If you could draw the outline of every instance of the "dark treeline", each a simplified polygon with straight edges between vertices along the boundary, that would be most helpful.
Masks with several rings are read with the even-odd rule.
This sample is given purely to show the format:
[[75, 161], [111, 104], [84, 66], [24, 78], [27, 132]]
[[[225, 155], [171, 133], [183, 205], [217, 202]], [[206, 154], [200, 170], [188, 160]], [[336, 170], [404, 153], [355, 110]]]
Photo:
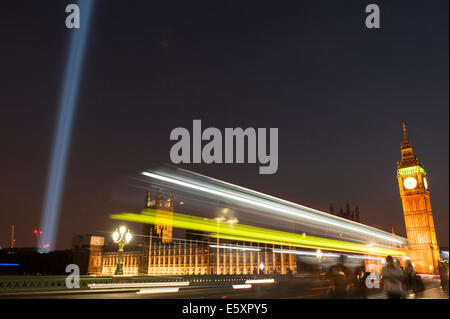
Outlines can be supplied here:
[[0, 274], [7, 274], [11, 275], [15, 274], [20, 275], [66, 275], [65, 269], [67, 265], [73, 263], [73, 252], [70, 250], [57, 251], [46, 253], [38, 253], [35, 248], [8, 248], [0, 250], [0, 263], [13, 264], [19, 264], [19, 266], [0, 266]]

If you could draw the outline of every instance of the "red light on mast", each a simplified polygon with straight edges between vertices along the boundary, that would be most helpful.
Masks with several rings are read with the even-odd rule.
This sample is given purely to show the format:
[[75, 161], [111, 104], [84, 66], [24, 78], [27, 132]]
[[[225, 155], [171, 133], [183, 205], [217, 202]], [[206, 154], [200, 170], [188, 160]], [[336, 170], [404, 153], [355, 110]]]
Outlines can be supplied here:
[[35, 235], [37, 243], [37, 247], [40, 247], [40, 240], [41, 236], [43, 233], [42, 231], [36, 228], [34, 229], [33, 230], [33, 234]]

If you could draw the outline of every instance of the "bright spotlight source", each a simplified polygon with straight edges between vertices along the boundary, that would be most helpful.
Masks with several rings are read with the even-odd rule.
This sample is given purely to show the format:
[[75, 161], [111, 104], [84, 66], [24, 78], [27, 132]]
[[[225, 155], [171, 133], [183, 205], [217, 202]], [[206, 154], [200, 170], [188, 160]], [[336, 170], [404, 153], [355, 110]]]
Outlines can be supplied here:
[[125, 226], [121, 226], [119, 229], [119, 231], [121, 235], [125, 234], [126, 230], [126, 227]]

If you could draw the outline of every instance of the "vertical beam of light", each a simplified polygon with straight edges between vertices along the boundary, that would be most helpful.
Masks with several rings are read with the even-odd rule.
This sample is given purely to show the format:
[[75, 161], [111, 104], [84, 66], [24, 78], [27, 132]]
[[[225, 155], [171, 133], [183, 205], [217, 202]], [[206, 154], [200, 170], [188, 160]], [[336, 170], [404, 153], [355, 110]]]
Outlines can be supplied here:
[[65, 178], [67, 158], [71, 135], [73, 121], [76, 105], [81, 72], [86, 43], [94, 0], [79, 0], [78, 3], [80, 10], [80, 28], [76, 29], [67, 29], [71, 36], [63, 90], [61, 98], [56, 128], [53, 141], [51, 160], [47, 179], [46, 190], [41, 220], [41, 229], [43, 233], [40, 239], [38, 250], [41, 252], [47, 252], [52, 250], [55, 246], [55, 240], [57, 233], [57, 229], [59, 218], [59, 211]]

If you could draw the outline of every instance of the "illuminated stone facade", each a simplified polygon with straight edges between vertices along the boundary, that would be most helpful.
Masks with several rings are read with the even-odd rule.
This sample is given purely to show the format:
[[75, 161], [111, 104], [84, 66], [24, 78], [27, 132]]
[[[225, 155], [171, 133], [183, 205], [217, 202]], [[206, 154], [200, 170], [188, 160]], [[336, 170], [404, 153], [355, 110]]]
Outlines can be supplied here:
[[[272, 245], [268, 246], [246, 245], [245, 250], [225, 248], [221, 247], [235, 247], [237, 243], [220, 243], [220, 248], [210, 246], [214, 244], [200, 243], [194, 240], [181, 240], [166, 244], [152, 243], [149, 250], [148, 267], [147, 271], [142, 271], [144, 258], [143, 251], [125, 251], [123, 255], [123, 269], [124, 275], [194, 275], [225, 274], [229, 275], [238, 274], [253, 274], [261, 272], [267, 274], [275, 272], [282, 274], [287, 274], [289, 270], [295, 275], [297, 267], [295, 254], [274, 253], [271, 248], [277, 248], [288, 249], [288, 247]], [[118, 261], [118, 252], [103, 252], [101, 260], [102, 272], [92, 272], [88, 274], [105, 275], [113, 275]]]
[[[297, 270], [296, 258], [294, 254], [278, 253], [273, 252], [272, 248], [285, 249], [293, 249], [292, 247], [228, 241], [221, 241], [197, 234], [190, 235], [184, 240], [173, 240], [172, 229], [166, 222], [164, 227], [158, 224], [152, 225], [143, 225], [143, 240], [141, 246], [127, 249], [126, 245], [122, 257], [124, 275], [201, 275], [224, 274], [228, 275], [239, 274], [272, 273], [287, 274], [290, 270], [294, 275]], [[99, 248], [97, 244], [94, 248], [96, 254], [91, 254], [89, 260], [88, 274], [95, 275], [114, 275], [119, 256], [118, 252], [114, 250], [114, 246], [104, 247], [103, 252], [99, 254]], [[157, 210], [163, 219], [170, 218], [173, 212], [173, 200], [171, 196], [165, 201], [160, 191], [154, 200], [149, 199], [151, 194], [147, 193], [146, 208], [152, 208]]]
[[423, 273], [432, 273], [436, 272], [439, 259], [439, 249], [437, 243], [435, 229], [430, 201], [430, 195], [428, 177], [426, 172], [418, 161], [413, 148], [407, 137], [405, 124], [403, 125], [404, 135], [403, 143], [401, 149], [401, 162], [398, 166], [397, 175], [400, 193], [403, 209], [409, 250], [408, 254], [415, 266], [416, 272]]
[[[143, 257], [142, 251], [128, 251], [124, 253], [122, 258], [123, 266], [123, 275], [130, 276], [139, 275]], [[98, 275], [114, 275], [118, 260], [118, 252], [104, 252], [102, 256], [102, 269], [100, 273], [95, 273]]]
[[[280, 274], [286, 274], [289, 270], [293, 273], [296, 273], [296, 260], [294, 254], [283, 254], [273, 252], [270, 248], [282, 248], [286, 249], [287, 247], [260, 245], [262, 246], [240, 243], [221, 243], [217, 246], [214, 242], [208, 243], [202, 243], [192, 240], [186, 240], [163, 245], [153, 244], [150, 253], [150, 261], [148, 271], [148, 275], [188, 275], [225, 274], [229, 275], [238, 274], [254, 274], [261, 271], [266, 274], [276, 272]], [[245, 247], [242, 249], [226, 248], [235, 246]]]

